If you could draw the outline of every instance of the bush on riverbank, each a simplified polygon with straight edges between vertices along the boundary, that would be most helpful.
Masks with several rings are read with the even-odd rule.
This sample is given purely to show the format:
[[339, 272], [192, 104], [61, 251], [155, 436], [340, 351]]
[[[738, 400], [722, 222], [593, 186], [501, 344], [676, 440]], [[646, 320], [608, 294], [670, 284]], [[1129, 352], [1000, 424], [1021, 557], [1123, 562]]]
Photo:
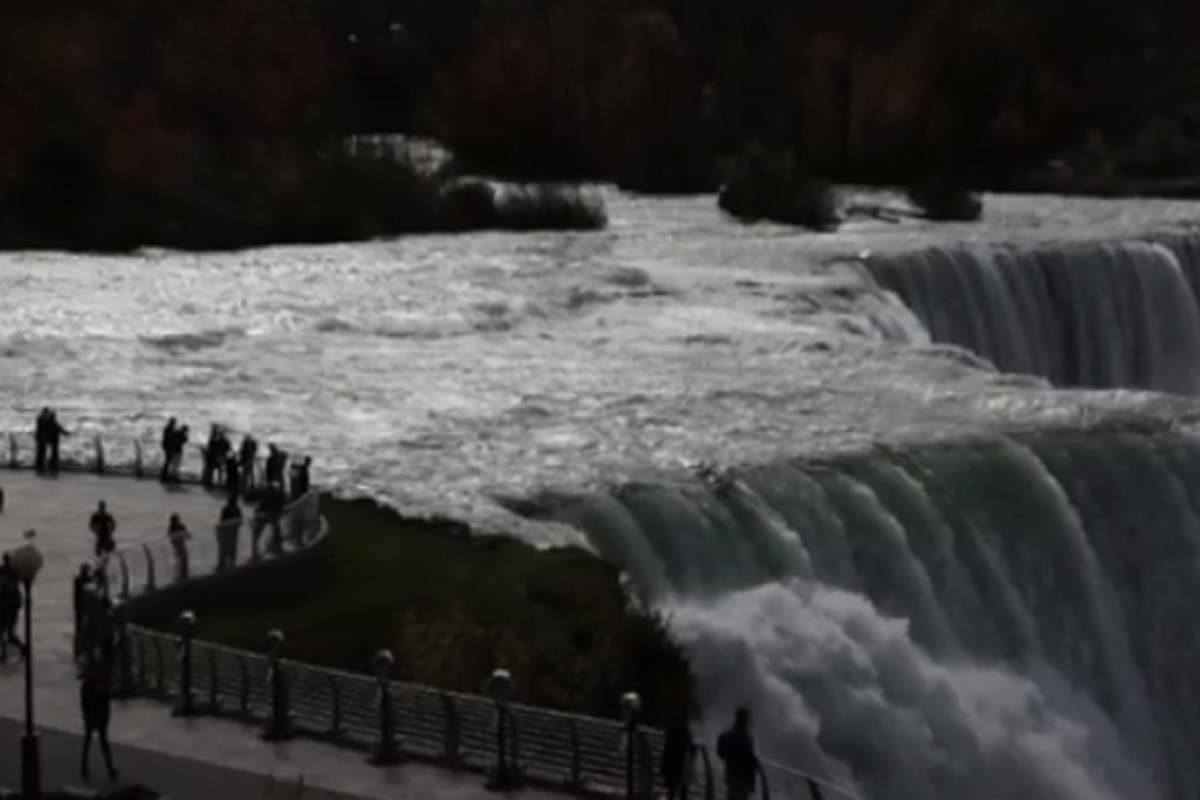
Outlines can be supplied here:
[[186, 607], [197, 612], [199, 637], [249, 649], [262, 650], [266, 631], [276, 626], [287, 632], [289, 657], [357, 672], [368, 672], [372, 655], [384, 646], [394, 650], [399, 678], [462, 691], [479, 692], [493, 669], [503, 665], [515, 674], [517, 700], [563, 709], [617, 718], [620, 694], [633, 688], [643, 695], [648, 719], [659, 724], [692, 701], [692, 681], [687, 660], [659, 617], [633, 609], [620, 586], [617, 570], [584, 551], [572, 549], [543, 552], [509, 538], [471, 538], [460, 524], [407, 520], [369, 501], [342, 501], [325, 498], [322, 507], [334, 533], [314, 550], [291, 560], [217, 578], [211, 583], [169, 589], [137, 606], [139, 622], [168, 627]]
[[799, 164], [794, 154], [787, 152], [769, 152], [755, 144], [745, 150], [730, 166], [728, 177], [719, 194], [718, 201], [720, 208], [744, 222], [752, 222], [762, 219], [803, 226], [811, 229], [825, 231], [836, 229], [840, 223], [836, 194], [828, 182], [812, 177]]

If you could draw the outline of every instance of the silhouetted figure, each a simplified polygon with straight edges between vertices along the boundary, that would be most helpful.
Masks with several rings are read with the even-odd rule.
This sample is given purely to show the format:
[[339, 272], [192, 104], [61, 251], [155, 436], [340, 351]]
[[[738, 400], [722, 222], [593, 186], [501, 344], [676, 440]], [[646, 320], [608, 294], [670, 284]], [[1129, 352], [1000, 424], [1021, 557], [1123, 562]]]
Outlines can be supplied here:
[[294, 501], [302, 497], [310, 490], [310, 470], [312, 461], [312, 457], [305, 457], [302, 461], [295, 463], [292, 468], [291, 481], [291, 496]]
[[55, 411], [51, 410], [46, 422], [46, 440], [49, 451], [49, 469], [52, 474], [56, 474], [59, 470], [60, 452], [60, 445], [61, 437], [71, 435], [59, 422]]
[[2, 486], [0, 488], [0, 513], [3, 513], [5, 504], [5, 493]]
[[91, 516], [89, 523], [89, 529], [95, 537], [95, 554], [97, 558], [105, 558], [116, 549], [115, 540], [115, 532], [117, 525], [115, 518], [108, 512], [105, 501], [100, 501], [95, 512]]
[[237, 500], [237, 495], [231, 493], [221, 511], [219, 523], [216, 530], [218, 541], [218, 571], [232, 568], [236, 560], [238, 537], [243, 518], [242, 512]]
[[119, 774], [114, 765], [108, 737], [108, 730], [111, 714], [111, 701], [110, 688], [111, 684], [110, 661], [99, 659], [89, 659], [85, 665], [80, 686], [80, 704], [84, 725], [84, 732], [81, 762], [81, 774], [85, 781], [89, 779], [89, 761], [91, 742], [94, 733], [98, 738], [101, 750], [110, 778], [115, 781]]
[[266, 508], [268, 524], [271, 528], [271, 538], [268, 546], [271, 553], [276, 556], [283, 555], [283, 536], [281, 524], [283, 510], [285, 505], [285, 497], [283, 487], [273, 486], [267, 489], [263, 502]]
[[277, 487], [281, 489], [285, 489], [284, 479], [287, 457], [286, 453], [273, 444], [268, 444], [268, 455], [265, 467], [267, 487]]
[[169, 480], [172, 461], [172, 448], [176, 439], [177, 423], [176, 418], [170, 417], [163, 430], [161, 440], [161, 447], [163, 458], [160, 476], [160, 480], [165, 483]]
[[226, 461], [231, 449], [231, 445], [223, 430], [214, 423], [211, 428], [208, 442], [205, 448], [202, 478], [202, 484], [206, 487], [212, 487], [215, 475], [218, 480], [224, 477]]
[[667, 727], [664, 733], [664, 740], [660, 767], [664, 785], [667, 789], [667, 800], [683, 800], [687, 792], [687, 788], [690, 783], [694, 742], [687, 718], [681, 715], [673, 724]]
[[48, 407], [44, 407], [37, 416], [35, 426], [35, 468], [38, 473], [45, 472], [49, 440], [48, 431], [51, 412]]
[[240, 496], [242, 489], [242, 480], [240, 462], [238, 456], [231, 453], [226, 456], [225, 465], [225, 487], [229, 496], [235, 499]]
[[258, 445], [255, 439], [249, 435], [243, 437], [239, 452], [240, 462], [244, 488], [252, 488], [255, 484], [255, 463]]
[[74, 630], [74, 653], [77, 658], [84, 652], [84, 630], [93, 588], [93, 578], [91, 564], [84, 563], [80, 567], [79, 572], [73, 580], [73, 605], [75, 625]]
[[7, 651], [9, 643], [16, 646], [23, 657], [26, 652], [25, 646], [17, 636], [16, 629], [23, 603], [20, 583], [11, 566], [9, 553], [5, 553], [0, 564], [0, 663], [7, 661]]
[[717, 746], [717, 753], [723, 762], [728, 800], [747, 800], [754, 791], [758, 769], [758, 762], [752, 737], [749, 731], [750, 718], [748, 709], [739, 708], [736, 712], [734, 726], [719, 736]]
[[260, 541], [262, 535], [270, 520], [270, 512], [264, 491], [255, 492], [255, 508], [250, 522], [251, 544], [251, 560], [256, 561], [261, 558]]
[[167, 536], [172, 547], [176, 563], [178, 581], [185, 581], [189, 579], [190, 572], [189, 567], [189, 555], [187, 543], [191, 537], [189, 532], [181, 520], [178, 514], [171, 514], [168, 525]]

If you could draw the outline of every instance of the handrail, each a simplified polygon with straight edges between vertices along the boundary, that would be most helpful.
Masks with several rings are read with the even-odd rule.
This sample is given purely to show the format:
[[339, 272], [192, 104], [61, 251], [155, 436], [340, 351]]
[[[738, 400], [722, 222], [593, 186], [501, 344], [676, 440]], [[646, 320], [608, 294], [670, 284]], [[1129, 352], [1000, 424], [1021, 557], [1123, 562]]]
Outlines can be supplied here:
[[[625, 791], [625, 727], [621, 722], [519, 704], [508, 705], [515, 735], [511, 741], [513, 763], [519, 762], [521, 777], [571, 792], [612, 794]], [[491, 698], [398, 681], [388, 681], [395, 712], [396, 742], [403, 755], [435, 759], [450, 766], [485, 771], [496, 764], [495, 703]], [[368, 750], [378, 745], [379, 728], [376, 678], [281, 658], [289, 721], [296, 732]], [[263, 724], [270, 722], [272, 699], [266, 682], [271, 660], [265, 655], [195, 639], [191, 643], [192, 662], [203, 667], [190, 670], [191, 691], [202, 713], [229, 714]], [[162, 460], [146, 456], [159, 448], [139, 440], [77, 436], [63, 441], [59, 470], [156, 478]], [[103, 578], [123, 596], [138, 597], [177, 583], [176, 554], [164, 538], [118, 548], [105, 563]], [[166, 698], [181, 689], [180, 659], [165, 655], [174, 652], [180, 637], [128, 624], [128, 646], [138, 665], [127, 677], [135, 693]], [[777, 800], [859, 800], [853, 793], [806, 773], [764, 759], [760, 764], [761, 797]], [[329, 530], [319, 511], [319, 494], [314, 490], [285, 505], [279, 517], [281, 537], [293, 552], [312, 546]], [[663, 739], [661, 730], [640, 727], [635, 769], [640, 795], [645, 793], [644, 776], [652, 775], [653, 790], [661, 789], [657, 766]], [[702, 787], [705, 800], [719, 796], [708, 749], [696, 747], [691, 786]], [[8, 468], [18, 469], [34, 467], [33, 436], [22, 433], [8, 433]], [[213, 544], [214, 536], [195, 536], [188, 545], [193, 580], [217, 573], [216, 558], [195, 559], [191, 550]], [[188, 448], [179, 475], [184, 483], [200, 483], [201, 464], [188, 458], [200, 450]]]

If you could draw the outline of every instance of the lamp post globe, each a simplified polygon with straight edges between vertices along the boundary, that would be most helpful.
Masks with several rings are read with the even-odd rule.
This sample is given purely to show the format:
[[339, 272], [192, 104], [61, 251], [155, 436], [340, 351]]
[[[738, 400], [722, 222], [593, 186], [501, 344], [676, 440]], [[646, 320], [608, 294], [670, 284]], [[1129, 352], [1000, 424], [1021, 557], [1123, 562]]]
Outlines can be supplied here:
[[488, 681], [488, 692], [497, 704], [504, 705], [511, 696], [513, 687], [513, 682], [511, 674], [509, 670], [500, 668], [494, 670]]

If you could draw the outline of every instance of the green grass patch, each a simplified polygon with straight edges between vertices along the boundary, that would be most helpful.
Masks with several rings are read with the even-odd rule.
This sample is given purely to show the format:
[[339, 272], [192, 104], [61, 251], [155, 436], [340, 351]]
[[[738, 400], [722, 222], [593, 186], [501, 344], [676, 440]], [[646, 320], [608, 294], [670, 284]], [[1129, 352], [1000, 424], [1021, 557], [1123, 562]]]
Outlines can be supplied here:
[[277, 626], [287, 632], [289, 657], [357, 672], [368, 672], [372, 655], [384, 646], [394, 651], [398, 678], [461, 691], [479, 692], [491, 670], [502, 665], [513, 672], [519, 701], [605, 716], [619, 717], [619, 694], [632, 689], [642, 693], [648, 719], [660, 723], [692, 702], [692, 682], [686, 656], [668, 634], [663, 620], [633, 607], [620, 586], [618, 570], [579, 548], [541, 551], [513, 539], [471, 536], [463, 526], [450, 522], [405, 519], [369, 500], [343, 501], [325, 497], [322, 509], [333, 531], [325, 541], [303, 556], [159, 593], [134, 610], [139, 622], [165, 626], [187, 607], [198, 615], [197, 637], [261, 651], [267, 630]]

